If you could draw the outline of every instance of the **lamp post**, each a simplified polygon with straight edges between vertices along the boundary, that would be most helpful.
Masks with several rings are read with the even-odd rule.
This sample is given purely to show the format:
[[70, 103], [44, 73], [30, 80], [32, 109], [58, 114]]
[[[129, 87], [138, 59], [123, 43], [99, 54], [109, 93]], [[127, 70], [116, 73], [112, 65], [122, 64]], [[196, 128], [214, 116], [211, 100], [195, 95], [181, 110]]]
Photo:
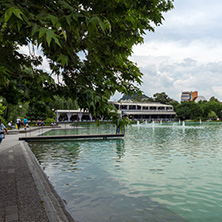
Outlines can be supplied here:
[[52, 114], [52, 119], [54, 115], [54, 110], [56, 109], [53, 108], [51, 109], [52, 113], [51, 116]]
[[20, 103], [18, 107], [20, 109], [18, 110], [19, 116], [22, 114], [22, 105]]
[[4, 102], [3, 101], [2, 97], [1, 99], [0, 97], [0, 103]]

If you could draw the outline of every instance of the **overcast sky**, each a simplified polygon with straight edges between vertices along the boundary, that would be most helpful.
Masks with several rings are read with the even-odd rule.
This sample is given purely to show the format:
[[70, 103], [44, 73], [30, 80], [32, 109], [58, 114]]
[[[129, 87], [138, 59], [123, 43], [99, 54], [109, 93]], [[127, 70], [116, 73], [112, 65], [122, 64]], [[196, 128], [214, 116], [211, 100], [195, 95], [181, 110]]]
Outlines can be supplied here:
[[222, 0], [175, 0], [174, 5], [174, 9], [164, 15], [165, 20], [162, 26], [156, 28], [154, 33], [147, 32], [144, 44], [137, 46], [133, 48], [134, 53], [131, 59], [136, 62], [144, 75], [143, 80], [142, 89], [147, 96], [151, 96], [158, 92], [166, 92], [168, 96], [180, 102], [181, 92], [187, 90], [194, 91], [198, 91], [199, 95], [203, 96], [208, 100], [212, 95], [222, 101]]

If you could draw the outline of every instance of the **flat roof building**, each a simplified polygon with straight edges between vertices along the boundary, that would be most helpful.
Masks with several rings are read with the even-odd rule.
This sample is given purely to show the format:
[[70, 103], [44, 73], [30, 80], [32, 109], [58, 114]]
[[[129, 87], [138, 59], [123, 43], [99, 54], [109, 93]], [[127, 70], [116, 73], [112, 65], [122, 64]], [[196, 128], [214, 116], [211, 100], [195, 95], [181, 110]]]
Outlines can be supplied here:
[[193, 91], [195, 92], [189, 91], [183, 91], [181, 95], [181, 102], [186, 101], [194, 101], [198, 96], [198, 91]]
[[[162, 120], [166, 121], [175, 119], [176, 114], [173, 109], [173, 106], [159, 103], [154, 103], [132, 102], [116, 102], [110, 101], [109, 103], [115, 107], [118, 111], [119, 115], [123, 117], [127, 116], [129, 118], [133, 120], [147, 120], [151, 121], [156, 120]], [[77, 110], [57, 110], [55, 111], [56, 115], [56, 121], [93, 121], [95, 120], [87, 110], [83, 110], [79, 109]], [[101, 120], [103, 119], [101, 116]]]
[[176, 114], [173, 109], [173, 106], [159, 103], [152, 103], [134, 102], [108, 102], [113, 105], [114, 105], [119, 112], [120, 112], [123, 117], [126, 116], [130, 118], [130, 119], [143, 120], [167, 120], [172, 120], [175, 118]]

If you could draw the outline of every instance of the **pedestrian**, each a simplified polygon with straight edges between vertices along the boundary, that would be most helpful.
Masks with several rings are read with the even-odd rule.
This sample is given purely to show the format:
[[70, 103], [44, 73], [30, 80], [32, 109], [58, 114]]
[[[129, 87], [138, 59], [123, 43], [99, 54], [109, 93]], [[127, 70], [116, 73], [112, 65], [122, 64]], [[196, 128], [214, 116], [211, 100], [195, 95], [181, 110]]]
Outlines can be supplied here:
[[120, 126], [119, 124], [116, 128], [116, 134], [119, 134], [120, 132]]
[[2, 141], [5, 137], [4, 132], [5, 130], [8, 135], [8, 132], [6, 128], [2, 122], [1, 118], [0, 121], [0, 145]]
[[25, 129], [25, 131], [27, 126], [28, 128], [28, 121], [26, 117], [24, 117], [23, 121]]
[[20, 117], [17, 117], [16, 123], [18, 128], [19, 131], [21, 125], [21, 121]]

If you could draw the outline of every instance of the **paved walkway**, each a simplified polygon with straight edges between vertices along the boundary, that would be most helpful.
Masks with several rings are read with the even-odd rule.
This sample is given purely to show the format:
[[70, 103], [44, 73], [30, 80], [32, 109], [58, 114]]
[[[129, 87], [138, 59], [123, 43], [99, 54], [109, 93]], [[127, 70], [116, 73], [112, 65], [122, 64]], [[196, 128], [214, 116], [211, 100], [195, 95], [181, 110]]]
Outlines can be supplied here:
[[[21, 136], [25, 135], [21, 133], [7, 135], [0, 146], [0, 222], [58, 222], [74, 221], [68, 212], [66, 211], [64, 203], [58, 195], [42, 170], [26, 142], [17, 140]], [[36, 136], [39, 134], [39, 130], [30, 132], [32, 136]], [[27, 130], [27, 136], [29, 133]]]

